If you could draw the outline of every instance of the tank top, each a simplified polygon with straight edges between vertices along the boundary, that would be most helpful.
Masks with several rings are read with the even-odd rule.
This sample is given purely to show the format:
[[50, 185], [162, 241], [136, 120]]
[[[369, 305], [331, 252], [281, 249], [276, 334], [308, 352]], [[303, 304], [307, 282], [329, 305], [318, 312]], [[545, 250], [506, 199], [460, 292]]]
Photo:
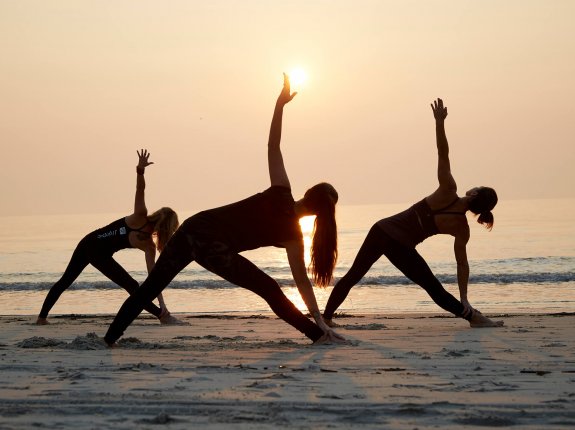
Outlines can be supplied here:
[[186, 221], [182, 227], [187, 231], [197, 236], [220, 240], [236, 252], [268, 246], [276, 246], [281, 247], [281, 243], [290, 240], [303, 240], [298, 218], [294, 210], [294, 200], [289, 188], [281, 186], [272, 186], [264, 191], [240, 201], [228, 205], [198, 213]]
[[129, 241], [129, 233], [133, 231], [141, 232], [147, 223], [142, 226], [142, 227], [135, 229], [130, 228], [127, 224], [124, 217], [113, 222], [104, 227], [96, 230], [90, 234], [92, 243], [100, 252], [112, 254], [122, 249], [133, 248]]
[[383, 219], [378, 223], [385, 232], [394, 239], [406, 246], [410, 247], [414, 247], [428, 238], [440, 232], [435, 223], [435, 215], [440, 214], [457, 214], [464, 215], [464, 212], [446, 212], [447, 209], [457, 202], [460, 198], [456, 197], [451, 203], [444, 207], [436, 210], [432, 210], [427, 203], [425, 198], [415, 204], [406, 210], [390, 217]]

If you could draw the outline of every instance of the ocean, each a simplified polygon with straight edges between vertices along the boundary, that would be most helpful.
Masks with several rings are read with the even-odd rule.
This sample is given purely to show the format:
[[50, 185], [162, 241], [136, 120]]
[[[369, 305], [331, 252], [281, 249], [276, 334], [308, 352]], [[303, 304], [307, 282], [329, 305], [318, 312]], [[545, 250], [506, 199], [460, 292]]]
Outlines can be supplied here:
[[[494, 211], [495, 225], [490, 233], [469, 216], [472, 237], [467, 247], [470, 267], [469, 299], [472, 305], [486, 314], [575, 312], [575, 199], [501, 201]], [[0, 234], [0, 315], [37, 315], [48, 290], [63, 272], [77, 243], [85, 234], [127, 214], [110, 214], [26, 216], [0, 216], [3, 227]], [[266, 303], [253, 293], [235, 286], [208, 272], [195, 263], [191, 263], [163, 292], [171, 313], [270, 313]], [[351, 314], [446, 313], [437, 307], [420, 287], [414, 285], [382, 257], [351, 292], [339, 311]], [[62, 314], [114, 314], [126, 298], [126, 292], [108, 280], [89, 265], [84, 272], [62, 296], [51, 312], [51, 316]], [[372, 223], [406, 208], [408, 204], [338, 206], [339, 257], [335, 275], [336, 280], [347, 272]], [[436, 235], [417, 247], [446, 289], [459, 298], [452, 237]], [[271, 247], [242, 253], [259, 267], [279, 282], [287, 295], [301, 310], [306, 309], [295, 287], [284, 250]], [[144, 254], [137, 250], [122, 250], [114, 256], [140, 283], [146, 278]], [[325, 305], [332, 287], [314, 289], [321, 310]], [[304, 222], [302, 229], [309, 245], [309, 229]], [[180, 221], [194, 212], [180, 212]]]

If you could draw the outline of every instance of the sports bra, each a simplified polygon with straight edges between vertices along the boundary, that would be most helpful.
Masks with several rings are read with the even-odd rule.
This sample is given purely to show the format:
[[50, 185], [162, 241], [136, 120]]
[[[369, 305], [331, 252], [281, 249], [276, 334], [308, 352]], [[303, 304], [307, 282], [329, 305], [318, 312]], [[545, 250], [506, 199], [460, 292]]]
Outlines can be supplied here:
[[425, 198], [410, 207], [406, 210], [390, 217], [383, 219], [378, 223], [383, 230], [394, 239], [409, 247], [414, 247], [429, 237], [439, 233], [438, 229], [435, 222], [435, 216], [441, 214], [464, 215], [466, 212], [446, 211], [460, 199], [457, 196], [453, 201], [444, 207], [434, 210], [430, 208]]
[[94, 245], [97, 246], [99, 251], [112, 254], [122, 249], [133, 248], [129, 241], [129, 233], [133, 231], [139, 232], [144, 234], [151, 235], [150, 233], [141, 230], [149, 223], [147, 222], [142, 226], [138, 228], [132, 228], [128, 226], [124, 217], [111, 223], [110, 224], [95, 231], [90, 234], [93, 240]]

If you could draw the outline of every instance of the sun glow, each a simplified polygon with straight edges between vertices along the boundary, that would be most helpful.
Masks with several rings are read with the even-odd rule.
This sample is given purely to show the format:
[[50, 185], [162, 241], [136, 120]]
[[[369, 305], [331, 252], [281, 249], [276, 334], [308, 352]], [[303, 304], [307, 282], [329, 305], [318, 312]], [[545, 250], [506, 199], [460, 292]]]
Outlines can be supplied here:
[[[300, 293], [296, 286], [291, 286], [287, 287], [282, 287], [283, 291], [288, 298], [299, 310], [305, 314], [308, 310], [307, 306]], [[326, 303], [329, 297], [332, 288], [324, 288], [314, 287], [314, 293], [321, 308]]]
[[285, 289], [283, 290], [285, 294], [292, 303], [302, 312], [307, 312], [307, 307], [297, 287], [291, 287], [287, 288], [283, 288]]
[[311, 235], [312, 232], [314, 227], [315, 216], [311, 215], [313, 216], [306, 216], [299, 219], [299, 222], [302, 233], [304, 236], [309, 235]]
[[305, 71], [300, 68], [296, 68], [291, 70], [288, 74], [290, 80], [290, 84], [293, 90], [298, 90], [302, 88], [306, 82], [307, 80], [307, 75]]
[[315, 216], [308, 216], [300, 218], [299, 222], [303, 237], [304, 243], [304, 260], [306, 265], [309, 265], [311, 258], [311, 253], [312, 235], [314, 226]]

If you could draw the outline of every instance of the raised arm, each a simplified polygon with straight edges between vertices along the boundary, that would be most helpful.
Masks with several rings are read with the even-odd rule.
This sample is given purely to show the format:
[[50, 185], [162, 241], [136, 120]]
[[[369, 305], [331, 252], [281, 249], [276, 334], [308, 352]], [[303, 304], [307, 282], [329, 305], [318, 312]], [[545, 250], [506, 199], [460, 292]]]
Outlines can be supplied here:
[[439, 189], [442, 191], [456, 191], [457, 188], [456, 183], [451, 173], [449, 155], [449, 148], [444, 123], [447, 116], [447, 108], [443, 106], [443, 100], [438, 98], [431, 106], [435, 120], [436, 126], [436, 136], [438, 155], [438, 173]]
[[282, 125], [283, 107], [295, 97], [296, 92], [290, 94], [290, 84], [288, 76], [284, 73], [284, 82], [282, 90], [277, 100], [274, 111], [270, 129], [268, 144], [268, 163], [271, 185], [278, 185], [290, 188], [290, 182], [286, 171], [280, 146], [282, 129]]
[[154, 163], [148, 161], [150, 154], [146, 149], [142, 149], [141, 151], [137, 151], [139, 161], [136, 169], [137, 173], [137, 179], [135, 199], [134, 208], [134, 214], [136, 217], [141, 216], [147, 216], [147, 210], [145, 202], [145, 196], [144, 192], [145, 188], [145, 177], [144, 179], [145, 168]]

